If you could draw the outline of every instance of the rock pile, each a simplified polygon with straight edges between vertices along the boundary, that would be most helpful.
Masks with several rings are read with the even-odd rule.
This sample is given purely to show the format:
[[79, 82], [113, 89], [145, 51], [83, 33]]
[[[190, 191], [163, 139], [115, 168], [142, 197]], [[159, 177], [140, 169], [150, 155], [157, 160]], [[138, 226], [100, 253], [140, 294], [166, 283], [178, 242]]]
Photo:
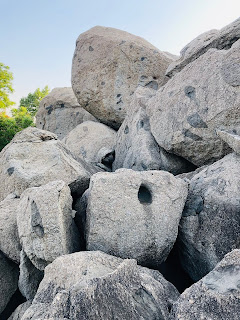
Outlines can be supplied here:
[[[239, 320], [240, 298], [240, 65], [240, 18], [219, 31], [212, 30], [198, 37], [185, 47], [177, 61], [168, 53], [161, 52], [143, 39], [113, 28], [95, 27], [79, 36], [73, 58], [72, 73], [72, 88], [55, 88], [42, 102], [36, 117], [36, 128], [28, 128], [17, 134], [0, 154], [0, 319], [21, 320], [94, 320], [98, 319], [111, 320], [180, 320], [187, 319]], [[160, 273], [167, 266], [169, 272], [163, 272], [167, 279]], [[181, 282], [172, 280], [178, 274]]]

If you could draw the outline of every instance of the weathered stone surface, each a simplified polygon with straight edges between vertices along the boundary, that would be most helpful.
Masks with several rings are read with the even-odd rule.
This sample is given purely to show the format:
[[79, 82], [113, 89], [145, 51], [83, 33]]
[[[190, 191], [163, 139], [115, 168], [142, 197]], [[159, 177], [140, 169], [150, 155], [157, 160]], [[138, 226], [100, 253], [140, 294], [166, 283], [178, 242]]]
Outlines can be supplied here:
[[13, 295], [17, 289], [18, 285], [18, 278], [19, 272], [17, 264], [9, 260], [3, 255], [1, 251], [0, 252], [0, 298], [1, 296], [0, 303], [0, 315], [5, 308]]
[[10, 259], [17, 263], [20, 263], [20, 255], [21, 247], [18, 234], [16, 213], [18, 205], [20, 200], [16, 196], [15, 194], [9, 194], [0, 204], [0, 249], [4, 254], [6, 256]]
[[219, 130], [217, 130], [217, 134], [222, 140], [228, 144], [231, 149], [233, 149], [233, 150], [236, 154], [240, 155], [240, 136], [233, 131], [235, 130], [232, 130], [232, 132], [223, 131]]
[[170, 317], [171, 320], [177, 319], [192, 320], [202, 319], [221, 320], [239, 320], [240, 298], [240, 250], [236, 249], [226, 255], [222, 261], [217, 265], [215, 269], [198, 282], [193, 285], [184, 292], [173, 306], [172, 313]]
[[181, 57], [177, 60], [171, 63], [168, 68], [166, 74], [169, 77], [171, 77], [178, 72], [182, 70], [185, 66], [198, 58], [206, 52], [211, 48], [215, 48], [220, 50], [225, 49], [229, 49], [240, 37], [240, 18], [230, 24], [226, 26], [220, 30], [211, 30], [200, 35], [184, 47], [181, 51]]
[[42, 270], [50, 263], [59, 256], [73, 252], [79, 248], [79, 236], [72, 217], [72, 200], [69, 187], [62, 181], [55, 181], [40, 187], [35, 187], [25, 190], [21, 196], [17, 216], [18, 231], [21, 244], [26, 254], [37, 269]]
[[134, 258], [141, 264], [145, 266], [152, 266], [157, 267], [160, 263], [166, 259], [176, 239], [178, 231], [178, 226], [187, 195], [187, 183], [180, 179], [175, 178], [172, 174], [164, 171], [151, 171], [139, 172], [127, 169], [121, 169], [113, 173], [98, 173], [93, 176], [90, 183], [88, 200], [86, 230], [86, 234], [87, 250], [98, 250], [124, 258]]
[[40, 285], [37, 293], [30, 308], [25, 313], [22, 320], [37, 319], [75, 319], [90, 320], [101, 319], [110, 320], [114, 319], [129, 320], [137, 320], [141, 319], [156, 320], [168, 319], [170, 310], [173, 302], [175, 302], [179, 295], [175, 287], [165, 280], [159, 272], [138, 266], [135, 260], [125, 260], [105, 254], [101, 252], [79, 252], [69, 255], [63, 256], [58, 258], [46, 268], [44, 278]]
[[163, 148], [159, 147], [151, 132], [149, 118], [146, 113], [146, 104], [149, 98], [155, 95], [156, 91], [148, 88], [139, 87], [135, 92], [130, 106], [127, 111], [125, 119], [117, 133], [117, 141], [115, 151], [115, 160], [113, 164], [113, 170], [121, 168], [126, 168], [139, 171], [148, 170], [163, 170], [168, 171], [174, 174], [185, 172], [190, 170], [194, 170], [194, 166], [186, 160], [170, 153], [166, 152]]
[[156, 90], [166, 81], [165, 72], [172, 59], [145, 40], [141, 38], [120, 30], [97, 26], [81, 34], [77, 40], [75, 52], [73, 57], [72, 72], [72, 87], [80, 105], [102, 122], [114, 128], [119, 128], [124, 119], [126, 111], [131, 100], [132, 95], [138, 86], [144, 86], [152, 88]]
[[31, 301], [27, 301], [23, 303], [16, 308], [16, 309], [8, 319], [9, 320], [21, 320], [26, 310], [30, 307], [31, 303]]
[[80, 159], [75, 160], [74, 157], [64, 144], [58, 140], [56, 136], [52, 133], [35, 128], [30, 127], [16, 134], [12, 141], [0, 152], [0, 200], [2, 200], [10, 193], [14, 193], [18, 196], [26, 189], [30, 187], [39, 186], [55, 180], [61, 179], [70, 186], [72, 193], [81, 195], [86, 190], [88, 186], [91, 174], [96, 172], [97, 170]]
[[240, 157], [234, 154], [229, 154], [220, 160], [202, 170], [191, 179], [189, 189], [189, 193], [180, 223], [178, 240], [180, 257], [183, 267], [195, 282], [204, 276], [213, 269], [218, 262], [223, 258], [225, 254], [234, 249], [239, 248], [240, 242], [240, 188], [239, 184], [240, 176]]
[[61, 88], [56, 88], [51, 91], [48, 95], [41, 100], [40, 104], [39, 109], [36, 115], [36, 124], [37, 128], [53, 132], [61, 139], [66, 136], [69, 132], [77, 126], [77, 125], [89, 120], [93, 121], [97, 121], [96, 118], [79, 105], [71, 87], [65, 87]]
[[[91, 121], [87, 121], [74, 128], [62, 141], [66, 144], [70, 151], [78, 157], [93, 165], [97, 165], [101, 167], [105, 167], [104, 164], [104, 159], [105, 161], [108, 154], [113, 154], [116, 140], [116, 131], [112, 129], [101, 123]], [[109, 163], [110, 168], [112, 163]]]
[[240, 131], [240, 120], [239, 113], [240, 99], [239, 88], [236, 84], [237, 74], [239, 74], [239, 69], [235, 68], [236, 75], [234, 84], [233, 81], [234, 75], [227, 72], [226, 66], [232, 65], [236, 64], [236, 54], [240, 60], [240, 39], [228, 50], [220, 50], [212, 49], [188, 65], [180, 72], [167, 82], [165, 86], [159, 89], [155, 97], [149, 100], [147, 109], [150, 119], [151, 131], [158, 144], [166, 150], [174, 153], [185, 158], [197, 166], [200, 166], [211, 163], [221, 158], [232, 150], [216, 135], [216, 129], [223, 130], [235, 129], [238, 134]]

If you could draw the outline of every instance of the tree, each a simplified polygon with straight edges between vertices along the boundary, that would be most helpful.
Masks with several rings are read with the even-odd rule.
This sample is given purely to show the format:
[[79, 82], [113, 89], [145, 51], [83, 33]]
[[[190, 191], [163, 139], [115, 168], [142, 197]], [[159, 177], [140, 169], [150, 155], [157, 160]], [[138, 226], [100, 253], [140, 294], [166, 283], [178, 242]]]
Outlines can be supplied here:
[[27, 97], [23, 97], [20, 101], [20, 106], [26, 107], [28, 112], [34, 117], [36, 114], [38, 110], [40, 102], [50, 91], [49, 87], [47, 86], [45, 86], [41, 91], [38, 87], [34, 92], [35, 93], [29, 93]]
[[15, 103], [10, 100], [8, 95], [14, 91], [12, 87], [13, 75], [9, 70], [10, 68], [2, 63], [0, 61], [0, 109], [7, 108], [15, 104]]

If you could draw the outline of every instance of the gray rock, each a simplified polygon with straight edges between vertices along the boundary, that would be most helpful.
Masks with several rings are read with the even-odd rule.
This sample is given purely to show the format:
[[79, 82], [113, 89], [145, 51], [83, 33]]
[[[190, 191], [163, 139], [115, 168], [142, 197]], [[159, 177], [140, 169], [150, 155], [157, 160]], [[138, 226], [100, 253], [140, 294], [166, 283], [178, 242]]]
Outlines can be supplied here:
[[72, 200], [69, 187], [62, 181], [55, 181], [40, 187], [35, 187], [25, 190], [21, 196], [17, 214], [17, 222], [20, 241], [26, 254], [35, 267], [42, 270], [50, 263], [59, 256], [73, 252], [79, 248], [79, 236], [72, 217]]
[[[231, 55], [237, 55], [240, 59], [240, 53], [239, 48], [240, 44], [240, 40], [228, 50], [220, 50], [212, 49], [188, 65], [180, 72], [167, 82], [165, 86], [159, 89], [155, 97], [151, 98], [148, 103], [147, 112], [150, 118], [150, 124], [152, 133], [159, 145], [169, 152], [174, 153], [188, 160], [198, 166], [212, 163], [232, 151], [216, 134], [216, 129], [223, 130], [228, 130], [235, 129], [236, 133], [240, 133], [240, 123], [239, 110], [240, 100], [239, 87], [232, 83], [233, 75], [226, 72], [226, 67], [236, 62]], [[239, 71], [236, 67], [236, 75]]]
[[194, 169], [194, 166], [184, 159], [172, 154], [166, 152], [163, 148], [159, 147], [152, 134], [149, 121], [149, 118], [146, 113], [146, 101], [153, 96], [156, 91], [148, 88], [139, 87], [135, 92], [130, 106], [127, 111], [125, 119], [117, 133], [117, 141], [115, 151], [115, 160], [113, 164], [113, 170], [124, 168], [132, 169], [137, 171], [150, 170], [165, 170], [175, 174], [185, 172]]
[[180, 223], [178, 240], [180, 257], [183, 267], [195, 282], [204, 276], [213, 269], [218, 262], [223, 258], [225, 254], [234, 249], [239, 248], [240, 242], [240, 189], [239, 185], [240, 173], [240, 157], [234, 154], [229, 154], [220, 160], [202, 170], [191, 179], [189, 189], [189, 193]]
[[37, 291], [39, 285], [42, 280], [44, 275], [43, 271], [38, 270], [32, 263], [28, 258], [24, 251], [22, 249], [21, 253], [20, 258], [21, 256], [20, 271], [19, 279], [18, 283], [19, 289], [23, 296], [28, 300], [33, 300], [34, 297]]
[[228, 132], [219, 130], [217, 130], [217, 134], [222, 140], [228, 144], [231, 149], [233, 149], [233, 150], [236, 154], [240, 155], [240, 136], [238, 134], [234, 133], [234, 129], [232, 132]]
[[10, 259], [19, 264], [20, 262], [20, 255], [21, 247], [18, 234], [17, 225], [17, 220], [16, 213], [18, 205], [20, 200], [17, 198], [15, 194], [9, 194], [0, 204], [0, 249], [4, 254], [6, 256]]
[[37, 128], [44, 130], [50, 131], [54, 133], [61, 139], [66, 136], [69, 132], [77, 126], [77, 125], [89, 120], [93, 121], [97, 121], [96, 118], [79, 105], [71, 87], [65, 87], [61, 88], [56, 88], [51, 91], [48, 95], [41, 100], [40, 104], [39, 109], [36, 115], [36, 124]]
[[21, 320], [26, 310], [30, 307], [31, 303], [31, 301], [27, 301], [18, 306], [12, 314], [8, 319], [9, 320]]
[[0, 201], [4, 199], [9, 193], [15, 193], [18, 197], [26, 189], [30, 187], [40, 186], [49, 182], [60, 179], [70, 186], [72, 193], [80, 195], [87, 189], [91, 174], [95, 173], [97, 170], [80, 159], [75, 160], [74, 157], [62, 142], [58, 140], [56, 136], [52, 133], [35, 128], [30, 127], [16, 134], [12, 141], [0, 152]]
[[25, 313], [22, 320], [37, 319], [75, 319], [90, 320], [101, 319], [108, 320], [113, 319], [130, 320], [137, 320], [141, 319], [152, 320], [164, 320], [169, 318], [169, 310], [179, 295], [175, 287], [165, 280], [159, 272], [138, 266], [135, 260], [125, 260], [105, 254], [101, 252], [80, 252], [64, 256], [58, 258], [46, 268], [44, 278], [40, 285], [37, 293], [30, 308]]
[[93, 176], [90, 183], [88, 199], [86, 229], [86, 236], [87, 250], [98, 250], [124, 258], [132, 258], [137, 260], [140, 265], [157, 267], [166, 259], [176, 239], [178, 231], [178, 226], [187, 195], [188, 190], [187, 183], [180, 179], [175, 178], [172, 174], [164, 171], [151, 171], [139, 172], [127, 169], [121, 169], [113, 173], [98, 173]]
[[[71, 152], [88, 163], [95, 165], [104, 166], [103, 162], [107, 155], [114, 153], [115, 142], [116, 138], [116, 131], [112, 129], [101, 123], [90, 121], [86, 121], [75, 128], [62, 140], [67, 146]], [[111, 168], [111, 163], [109, 165]]]
[[1, 314], [7, 305], [13, 295], [17, 289], [18, 285], [18, 280], [19, 270], [17, 264], [16, 264], [5, 257], [1, 251], [0, 252], [0, 298], [1, 296], [0, 303], [0, 314]]
[[193, 40], [188, 44], [181, 50], [181, 56], [178, 60], [171, 63], [168, 68], [166, 74], [169, 77], [171, 77], [182, 70], [185, 66], [198, 58], [205, 53], [211, 48], [215, 48], [219, 50], [225, 49], [229, 49], [240, 37], [240, 18], [239, 18], [233, 22], [220, 30], [211, 30], [202, 34]]
[[76, 49], [73, 57], [72, 72], [72, 87], [80, 105], [102, 122], [116, 129], [119, 128], [124, 119], [126, 111], [131, 101], [132, 95], [138, 86], [144, 86], [152, 88], [156, 90], [166, 81], [165, 72], [168, 66], [173, 60], [170, 56], [160, 51], [145, 40], [141, 38], [120, 30], [97, 26], [87, 31], [80, 35], [76, 42]]
[[173, 306], [172, 313], [169, 319], [188, 320], [208, 319], [215, 320], [239, 320], [240, 298], [240, 250], [236, 249], [226, 255], [222, 261], [217, 265], [215, 269], [198, 282], [193, 285], [184, 292]]

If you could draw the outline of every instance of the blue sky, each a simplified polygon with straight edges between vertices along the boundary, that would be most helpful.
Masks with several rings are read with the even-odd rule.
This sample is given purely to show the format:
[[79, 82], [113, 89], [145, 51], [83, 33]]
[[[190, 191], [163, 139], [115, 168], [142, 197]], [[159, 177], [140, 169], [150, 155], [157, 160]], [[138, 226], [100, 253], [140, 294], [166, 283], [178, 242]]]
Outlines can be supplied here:
[[47, 84], [51, 88], [71, 85], [71, 62], [76, 40], [79, 34], [96, 25], [101, 25], [121, 29], [137, 35], [143, 37], [161, 50], [177, 54], [190, 41], [199, 34], [214, 28], [218, 29], [238, 18], [240, 14], [240, 0], [130, 0], [124, 0], [118, 1], [108, 0], [0, 0], [0, 61], [9, 66], [14, 76], [14, 86], [15, 92], [11, 98], [18, 103], [20, 98], [33, 91], [38, 87], [42, 88]]

